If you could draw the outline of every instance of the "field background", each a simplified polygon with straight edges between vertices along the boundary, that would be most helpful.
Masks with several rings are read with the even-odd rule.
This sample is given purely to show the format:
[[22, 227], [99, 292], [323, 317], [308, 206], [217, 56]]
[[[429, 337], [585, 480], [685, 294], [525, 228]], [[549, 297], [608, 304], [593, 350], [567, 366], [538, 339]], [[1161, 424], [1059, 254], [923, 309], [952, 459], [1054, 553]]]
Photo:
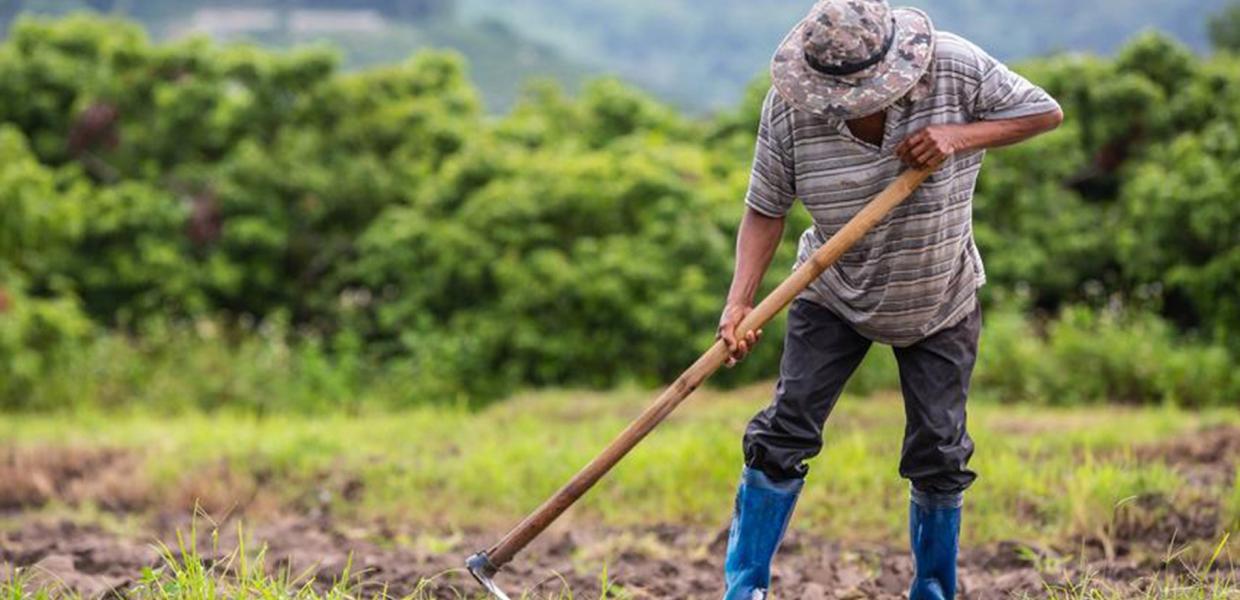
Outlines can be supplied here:
[[[97, 1], [4, 3], [0, 72], [0, 595], [10, 598], [119, 595], [144, 598], [367, 597], [455, 598], [476, 591], [457, 568], [465, 555], [487, 546], [586, 462], [711, 341], [727, 284], [765, 80], [764, 57], [805, 5], [723, 2], [708, 15], [690, 3], [398, 1], [344, 4], [321, 0], [233, 6], [210, 2]], [[1057, 132], [990, 155], [975, 200], [976, 238], [986, 261], [985, 326], [970, 413], [981, 479], [969, 493], [961, 573], [966, 598], [1240, 598], [1233, 534], [1240, 528], [1240, 199], [1240, 4], [1107, 1], [1086, 7], [940, 1], [923, 5], [945, 25], [974, 37], [1061, 100], [1068, 120]], [[534, 597], [714, 598], [745, 420], [770, 400], [783, 326], [778, 320], [747, 362], [718, 376], [502, 576]], [[907, 584], [906, 485], [895, 473], [903, 416], [891, 352], [876, 346], [840, 402], [776, 573], [776, 592], [784, 598], [898, 598]], [[783, 279], [808, 216], [796, 211], [765, 288]]]

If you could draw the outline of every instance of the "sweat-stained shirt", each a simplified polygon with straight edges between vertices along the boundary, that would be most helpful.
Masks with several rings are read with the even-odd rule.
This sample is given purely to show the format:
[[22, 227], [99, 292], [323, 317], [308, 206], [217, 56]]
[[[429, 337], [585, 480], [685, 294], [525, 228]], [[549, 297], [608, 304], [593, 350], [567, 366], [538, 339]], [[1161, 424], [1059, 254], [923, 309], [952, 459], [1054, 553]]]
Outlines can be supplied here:
[[[887, 109], [885, 133], [880, 147], [856, 139], [842, 120], [824, 118], [795, 109], [772, 88], [764, 103], [746, 204], [754, 210], [769, 217], [783, 217], [799, 198], [815, 223], [801, 236], [797, 267], [900, 174], [904, 167], [893, 151], [901, 141], [928, 126], [1016, 118], [1049, 112], [1059, 107], [1053, 98], [970, 42], [952, 33], [937, 32], [934, 58], [926, 76], [933, 78], [933, 89], [926, 98], [914, 101], [903, 99]], [[958, 152], [805, 291], [800, 297], [827, 307], [864, 336], [881, 343], [905, 347], [960, 321], [976, 307], [976, 290], [986, 281], [982, 260], [972, 236], [972, 198], [985, 151]]]

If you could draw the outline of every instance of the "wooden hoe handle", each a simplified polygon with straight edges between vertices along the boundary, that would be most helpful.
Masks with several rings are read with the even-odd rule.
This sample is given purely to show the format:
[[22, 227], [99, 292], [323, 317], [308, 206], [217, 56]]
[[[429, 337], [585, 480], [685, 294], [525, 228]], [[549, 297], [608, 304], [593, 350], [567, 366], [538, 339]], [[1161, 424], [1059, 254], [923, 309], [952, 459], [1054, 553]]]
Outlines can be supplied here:
[[[484, 553], [495, 570], [506, 564], [583, 495], [706, 380], [724, 364], [730, 354], [724, 342], [719, 340], [685, 371], [635, 420], [605, 449], [558, 491], [515, 527], [499, 542]], [[738, 338], [761, 328], [771, 320], [891, 211], [908, 197], [929, 176], [933, 169], [915, 169], [904, 172], [835, 234], [742, 320], [737, 332]]]

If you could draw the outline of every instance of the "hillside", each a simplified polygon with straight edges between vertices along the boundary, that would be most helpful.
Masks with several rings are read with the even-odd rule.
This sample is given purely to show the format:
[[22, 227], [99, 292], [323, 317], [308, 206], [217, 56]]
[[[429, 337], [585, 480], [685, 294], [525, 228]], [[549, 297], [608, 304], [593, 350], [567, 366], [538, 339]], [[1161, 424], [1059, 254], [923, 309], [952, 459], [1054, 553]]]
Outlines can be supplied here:
[[530, 80], [550, 77], [572, 88], [592, 71], [582, 64], [562, 58], [558, 50], [545, 43], [534, 42], [500, 20], [485, 18], [460, 19], [455, 0], [152, 0], [17, 0], [0, 4], [0, 40], [19, 16], [50, 16], [87, 11], [114, 15], [138, 21], [155, 39], [180, 39], [197, 34], [228, 42], [252, 42], [280, 50], [299, 46], [331, 46], [338, 50], [346, 67], [353, 69], [402, 62], [424, 48], [444, 48], [458, 51], [470, 65], [470, 79], [479, 89], [490, 112], [505, 112]]
[[[810, 6], [810, 0], [718, 0], [706, 11], [694, 0], [514, 0], [498, 3], [482, 0], [461, 0], [460, 12], [464, 18], [501, 18], [524, 35], [551, 43], [566, 57], [617, 73], [681, 105], [694, 108], [720, 108], [736, 103], [745, 83], [762, 70], [776, 44]], [[1161, 29], [1200, 51], [1206, 48], [1205, 18], [1220, 9], [1227, 0], [1184, 0], [1177, 2], [1150, 2], [1146, 0], [1111, 0], [1089, 3], [1066, 0], [910, 0], [893, 3], [917, 5], [930, 13], [939, 27], [965, 35], [1003, 59], [1019, 59], [1061, 50], [1113, 53], [1130, 35], [1147, 28]]]
[[337, 48], [343, 57], [345, 68], [356, 69], [404, 61], [418, 52], [430, 48], [450, 49], [460, 53], [467, 61], [470, 81], [479, 89], [487, 109], [492, 113], [507, 112], [530, 80], [553, 79], [571, 89], [576, 89], [581, 81], [597, 71], [563, 58], [557, 50], [546, 43], [534, 42], [499, 21], [482, 21], [467, 24], [458, 22], [412, 23], [392, 23], [380, 32], [319, 32], [304, 34], [275, 33], [251, 38], [265, 46], [279, 49], [308, 45], [327, 45]]
[[[158, 38], [179, 37], [198, 31], [220, 39], [250, 39], [275, 48], [324, 42], [340, 47], [349, 67], [399, 62], [422, 47], [453, 48], [470, 60], [472, 78], [492, 111], [505, 111], [530, 78], [551, 77], [573, 88], [585, 77], [614, 73], [682, 107], [695, 111], [709, 111], [735, 105], [746, 83], [765, 70], [768, 56], [790, 26], [807, 10], [811, 0], [719, 0], [707, 11], [691, 0], [513, 0], [498, 3], [482, 0], [224, 0], [64, 0], [48, 1], [20, 0], [0, 5], [0, 26], [19, 12], [104, 11], [138, 19]], [[1206, 49], [1205, 21], [1228, 0], [1186, 0], [1174, 3], [1127, 0], [1081, 3], [1068, 0], [908, 0], [931, 13], [939, 27], [964, 34], [1003, 59], [1020, 59], [1062, 50], [1112, 54], [1133, 33], [1149, 27], [1163, 30], [1198, 50]], [[286, 16], [303, 11], [301, 19]]]

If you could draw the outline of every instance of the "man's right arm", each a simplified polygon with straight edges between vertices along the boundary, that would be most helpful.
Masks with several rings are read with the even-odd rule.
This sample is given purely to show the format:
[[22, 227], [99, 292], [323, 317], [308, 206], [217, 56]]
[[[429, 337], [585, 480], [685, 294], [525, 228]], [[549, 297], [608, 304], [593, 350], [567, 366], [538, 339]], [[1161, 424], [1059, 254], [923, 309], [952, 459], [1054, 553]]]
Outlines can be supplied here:
[[736, 329], [744, 318], [752, 311], [756, 293], [782, 238], [786, 218], [766, 216], [752, 208], [747, 208], [741, 223], [737, 237], [735, 271], [717, 333], [732, 353], [726, 364], [731, 367], [744, 357], [761, 337], [761, 331], [752, 332], [738, 339]]
[[796, 190], [790, 121], [791, 110], [772, 87], [764, 102], [758, 128], [751, 178], [745, 201], [747, 206], [737, 237], [735, 271], [717, 333], [732, 352], [726, 366], [732, 366], [744, 357], [761, 336], [761, 330], [737, 339], [736, 328], [752, 310], [755, 295], [782, 237], [786, 214], [795, 201]]

